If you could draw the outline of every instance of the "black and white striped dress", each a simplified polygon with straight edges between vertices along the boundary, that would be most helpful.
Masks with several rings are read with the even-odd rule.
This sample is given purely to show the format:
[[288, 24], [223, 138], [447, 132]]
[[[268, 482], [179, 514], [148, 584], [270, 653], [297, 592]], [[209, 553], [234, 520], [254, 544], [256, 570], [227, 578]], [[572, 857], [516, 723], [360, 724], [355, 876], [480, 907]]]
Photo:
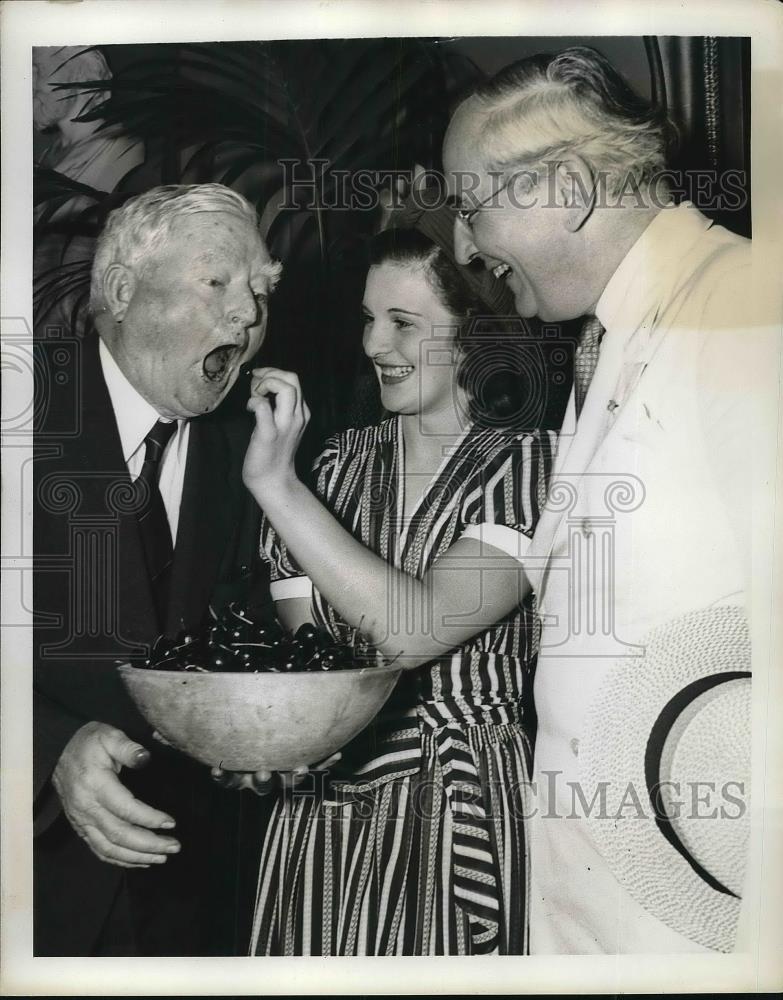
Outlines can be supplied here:
[[[317, 794], [306, 784], [278, 799], [262, 849], [251, 953], [271, 955], [370, 955], [519, 954], [527, 951], [527, 856], [524, 825], [532, 751], [522, 707], [530, 692], [537, 634], [532, 607], [528, 602], [505, 619], [439, 659], [404, 674], [378, 718], [343, 751], [343, 759]], [[471, 426], [433, 478], [415, 509], [406, 517], [403, 508], [404, 446], [399, 416], [372, 427], [350, 430], [330, 440], [315, 465], [316, 490], [347, 530], [391, 564], [418, 578], [461, 536], [472, 535], [517, 556], [523, 555], [536, 523], [555, 446], [554, 434], [525, 434]], [[271, 563], [273, 581], [291, 580], [302, 575], [267, 522], [261, 538], [262, 555]], [[313, 617], [337, 638], [347, 638], [348, 628], [313, 588]]]

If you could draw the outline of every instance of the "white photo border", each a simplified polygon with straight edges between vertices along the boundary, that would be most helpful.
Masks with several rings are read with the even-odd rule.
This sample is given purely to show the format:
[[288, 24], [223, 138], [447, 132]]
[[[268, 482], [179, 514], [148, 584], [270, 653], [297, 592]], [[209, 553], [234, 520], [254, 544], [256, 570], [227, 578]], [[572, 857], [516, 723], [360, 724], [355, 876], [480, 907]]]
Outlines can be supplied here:
[[[7, 995], [211, 995], [429, 993], [581, 993], [736, 992], [780, 989], [783, 984], [781, 889], [783, 879], [783, 729], [775, 713], [783, 708], [780, 565], [772, 538], [762, 554], [775, 578], [774, 592], [753, 595], [760, 614], [754, 625], [754, 663], [762, 665], [754, 680], [754, 840], [751, 864], [756, 920], [753, 950], [745, 954], [676, 956], [662, 955], [403, 959], [265, 959], [61, 959], [32, 957], [32, 744], [31, 637], [17, 591], [3, 586], [2, 759], [2, 898], [0, 994]], [[783, 227], [780, 169], [783, 160], [780, 95], [783, 91], [783, 7], [763, 0], [659, 0], [654, 5], [625, 2], [502, 2], [498, 0], [263, 0], [83, 0], [79, 3], [6, 0], [0, 11], [2, 38], [2, 335], [9, 338], [32, 313], [32, 185], [31, 50], [33, 46], [310, 37], [537, 35], [586, 35], [722, 35], [752, 37], [752, 166], [753, 240], [760, 253], [780, 256]], [[14, 477], [30, 476], [30, 449], [4, 449], [3, 552], [18, 553], [18, 535], [30, 532], [30, 511], [21, 509]], [[24, 406], [24, 391], [14, 377], [3, 397], [3, 418]], [[783, 469], [779, 468], [777, 496], [783, 496]]]

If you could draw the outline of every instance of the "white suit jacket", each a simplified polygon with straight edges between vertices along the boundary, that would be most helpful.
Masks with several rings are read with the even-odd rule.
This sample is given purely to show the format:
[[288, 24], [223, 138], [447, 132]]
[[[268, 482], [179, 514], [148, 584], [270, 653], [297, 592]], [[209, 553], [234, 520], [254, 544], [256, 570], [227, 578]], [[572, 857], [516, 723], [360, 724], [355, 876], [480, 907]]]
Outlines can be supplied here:
[[583, 818], [562, 818], [572, 812], [571, 781], [579, 781], [579, 746], [587, 710], [602, 693], [602, 680], [618, 657], [641, 654], [638, 641], [650, 628], [695, 609], [722, 602], [743, 604], [749, 574], [751, 504], [758, 485], [754, 455], [775, 394], [770, 330], [753, 319], [760, 299], [750, 242], [714, 225], [688, 203], [662, 210], [622, 262], [600, 299], [595, 313], [606, 328], [597, 368], [575, 434], [573, 393], [564, 424], [547, 507], [541, 518], [527, 560], [544, 625], [535, 683], [538, 729], [535, 758], [536, 814], [531, 821], [531, 951], [538, 953], [700, 951], [701, 947], [665, 925], [632, 899], [615, 877]]

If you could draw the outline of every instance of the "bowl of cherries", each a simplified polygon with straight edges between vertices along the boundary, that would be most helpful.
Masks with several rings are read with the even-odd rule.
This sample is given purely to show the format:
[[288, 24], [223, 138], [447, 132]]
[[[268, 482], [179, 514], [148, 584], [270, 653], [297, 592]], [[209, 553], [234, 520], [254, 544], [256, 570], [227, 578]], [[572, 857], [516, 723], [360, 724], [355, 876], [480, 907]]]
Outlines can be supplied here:
[[401, 666], [385, 662], [357, 629], [352, 643], [337, 643], [325, 632], [308, 623], [291, 633], [278, 623], [257, 623], [246, 609], [233, 604], [203, 632], [183, 632], [173, 638], [159, 637], [143, 665], [122, 664], [118, 669], [127, 690], [146, 720], [175, 748], [207, 765], [238, 771], [284, 771], [317, 763], [344, 746], [372, 720], [389, 696], [401, 672]]

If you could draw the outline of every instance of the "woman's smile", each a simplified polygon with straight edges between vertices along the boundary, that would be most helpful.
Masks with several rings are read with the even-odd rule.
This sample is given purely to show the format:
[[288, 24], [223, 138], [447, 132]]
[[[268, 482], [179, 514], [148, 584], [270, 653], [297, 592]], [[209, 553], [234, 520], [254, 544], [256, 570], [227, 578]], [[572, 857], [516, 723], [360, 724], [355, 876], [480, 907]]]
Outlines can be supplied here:
[[422, 268], [399, 262], [386, 262], [369, 267], [363, 304], [364, 322], [363, 347], [372, 364], [381, 389], [381, 404], [389, 411], [406, 415], [439, 413], [452, 407], [458, 391], [456, 385], [456, 362], [444, 363], [444, 351], [451, 355], [459, 322], [442, 300], [436, 287]]
[[374, 363], [379, 375], [380, 380], [383, 385], [389, 386], [398, 384], [406, 380], [415, 370], [415, 366], [411, 365], [392, 365], [376, 361]]

